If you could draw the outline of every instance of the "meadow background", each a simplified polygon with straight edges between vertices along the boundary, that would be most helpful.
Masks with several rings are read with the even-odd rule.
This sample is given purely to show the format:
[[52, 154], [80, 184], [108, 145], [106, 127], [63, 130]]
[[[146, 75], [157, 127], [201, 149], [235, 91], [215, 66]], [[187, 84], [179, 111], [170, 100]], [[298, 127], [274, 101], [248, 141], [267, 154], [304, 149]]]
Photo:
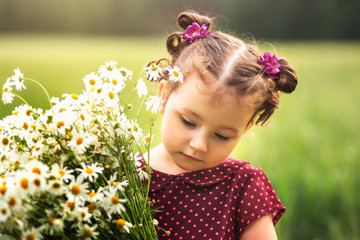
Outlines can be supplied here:
[[[329, 37], [308, 39], [296, 38], [267, 38], [263, 36], [258, 43], [262, 53], [268, 50], [288, 59], [296, 67], [299, 78], [299, 85], [294, 93], [281, 96], [281, 107], [270, 120], [270, 125], [265, 127], [254, 127], [245, 135], [232, 155], [264, 169], [283, 203], [287, 208], [286, 213], [276, 227], [279, 239], [302, 239], [351, 240], [360, 239], [360, 128], [358, 123], [360, 116], [360, 80], [359, 76], [360, 62], [360, 41], [356, 39], [342, 39]], [[135, 94], [128, 94], [135, 85], [143, 66], [147, 61], [168, 56], [165, 47], [166, 34], [173, 31], [175, 24], [174, 15], [162, 33], [153, 32], [145, 35], [131, 34], [105, 34], [85, 33], [74, 29], [70, 31], [52, 31], [48, 29], [27, 31], [23, 29], [12, 30], [0, 28], [0, 87], [13, 73], [13, 69], [19, 67], [26, 77], [35, 79], [43, 84], [51, 96], [61, 97], [62, 93], [80, 93], [83, 88], [82, 76], [95, 71], [107, 61], [113, 60], [134, 72], [133, 80], [128, 82], [124, 97], [134, 104], [134, 117], [140, 103]], [[30, 82], [25, 82], [27, 89], [20, 93], [32, 106], [47, 108], [46, 96], [38, 86]], [[15, 106], [21, 103], [18, 99], [10, 105], [0, 104], [0, 119], [11, 113]], [[150, 116], [145, 111], [140, 110], [140, 121], [143, 125], [144, 131], [149, 131]], [[162, 116], [158, 116], [153, 131], [155, 135], [154, 146], [159, 142], [159, 130]], [[152, 93], [156, 94], [156, 85], [148, 83]], [[185, 4], [165, 13], [181, 11]], [[4, 12], [4, 8], [6, 1], [1, 1], [0, 8]]]

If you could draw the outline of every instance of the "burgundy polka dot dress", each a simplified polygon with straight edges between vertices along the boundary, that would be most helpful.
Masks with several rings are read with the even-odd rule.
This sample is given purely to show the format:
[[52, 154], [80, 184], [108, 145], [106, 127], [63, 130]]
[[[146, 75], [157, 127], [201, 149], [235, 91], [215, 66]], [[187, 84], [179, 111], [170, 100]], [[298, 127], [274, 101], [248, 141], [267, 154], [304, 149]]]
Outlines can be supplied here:
[[154, 207], [159, 210], [154, 216], [159, 222], [159, 227], [171, 231], [168, 237], [163, 231], [159, 231], [159, 239], [182, 239], [187, 240], [194, 239], [198, 240], [203, 239], [230, 240], [239, 239], [240, 234], [250, 222], [264, 215], [272, 213], [275, 225], [286, 209], [281, 203], [262, 169], [253, 167], [249, 163], [232, 158], [228, 158], [224, 162], [217, 166], [212, 168], [174, 175], [164, 173], [159, 171], [153, 170], [151, 174], [151, 181], [149, 197], [155, 201]]

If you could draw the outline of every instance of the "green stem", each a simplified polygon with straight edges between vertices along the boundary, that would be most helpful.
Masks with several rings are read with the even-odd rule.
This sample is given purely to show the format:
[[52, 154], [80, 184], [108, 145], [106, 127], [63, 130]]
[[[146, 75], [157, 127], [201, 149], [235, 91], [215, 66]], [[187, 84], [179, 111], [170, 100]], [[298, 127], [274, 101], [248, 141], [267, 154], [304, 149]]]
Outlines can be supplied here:
[[5, 91], [6, 92], [7, 92], [14, 95], [14, 96], [18, 98], [27, 105], [30, 106], [28, 102], [23, 98], [19, 95], [13, 92]]
[[43, 85], [39, 82], [33, 79], [29, 78], [25, 78], [23, 79], [31, 81], [37, 84], [42, 88], [46, 95], [48, 99], [50, 106], [51, 109], [52, 107], [51, 99], [47, 91]]

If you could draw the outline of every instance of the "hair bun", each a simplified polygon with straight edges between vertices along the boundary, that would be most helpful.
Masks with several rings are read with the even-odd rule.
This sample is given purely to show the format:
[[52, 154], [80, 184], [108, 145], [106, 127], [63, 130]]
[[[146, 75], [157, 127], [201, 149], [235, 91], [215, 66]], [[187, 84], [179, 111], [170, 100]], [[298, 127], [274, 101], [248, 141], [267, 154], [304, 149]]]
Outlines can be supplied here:
[[177, 22], [180, 27], [185, 30], [186, 28], [194, 22], [198, 23], [201, 27], [204, 24], [210, 28], [212, 22], [211, 18], [207, 17], [208, 16], [203, 16], [194, 11], [184, 11], [178, 15]]
[[294, 91], [296, 87], [298, 82], [296, 73], [294, 68], [290, 65], [288, 61], [284, 59], [279, 59], [279, 63], [283, 65], [279, 68], [281, 72], [279, 79], [275, 79], [276, 87], [280, 92], [290, 93]]

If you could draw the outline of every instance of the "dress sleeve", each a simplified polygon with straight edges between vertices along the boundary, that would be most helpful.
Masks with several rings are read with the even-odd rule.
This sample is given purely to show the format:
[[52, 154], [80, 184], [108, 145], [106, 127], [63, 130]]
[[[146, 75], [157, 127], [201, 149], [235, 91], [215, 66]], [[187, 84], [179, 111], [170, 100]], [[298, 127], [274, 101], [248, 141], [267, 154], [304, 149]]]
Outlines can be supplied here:
[[245, 181], [241, 183], [241, 190], [239, 193], [237, 214], [238, 232], [242, 232], [249, 223], [256, 219], [268, 214], [273, 214], [273, 220], [274, 226], [285, 211], [285, 207], [281, 203], [274, 190], [270, 182], [266, 176], [262, 169], [253, 167], [248, 164], [248, 170], [243, 175]]

